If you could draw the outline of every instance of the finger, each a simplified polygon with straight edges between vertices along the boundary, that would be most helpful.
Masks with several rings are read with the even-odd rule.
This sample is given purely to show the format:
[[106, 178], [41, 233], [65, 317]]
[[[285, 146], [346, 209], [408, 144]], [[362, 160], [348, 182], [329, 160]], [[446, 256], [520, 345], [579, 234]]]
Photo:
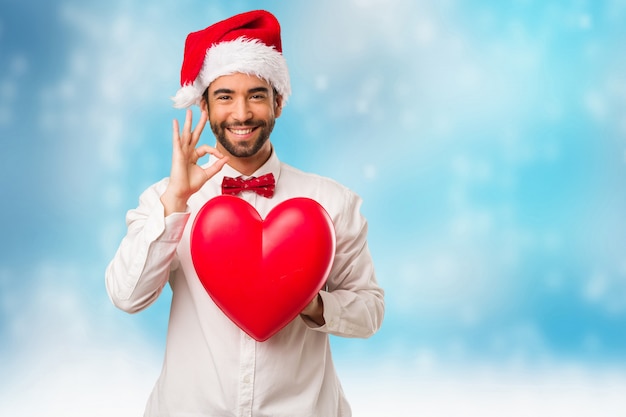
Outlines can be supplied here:
[[205, 144], [197, 147], [196, 150], [197, 155], [200, 157], [210, 154], [220, 159], [224, 157], [224, 155], [215, 148]]
[[228, 157], [224, 157], [219, 159], [214, 163], [208, 167], [203, 169], [205, 173], [208, 179], [212, 177], [223, 168], [226, 163], [227, 163], [229, 159]]
[[205, 127], [208, 120], [208, 115], [206, 111], [202, 111], [200, 119], [198, 123], [192, 132], [191, 145], [194, 146], [198, 143], [199, 139], [204, 128]]
[[229, 161], [229, 158], [224, 156], [223, 154], [216, 149], [207, 145], [203, 145], [197, 148], [196, 148], [195, 152], [198, 157], [199, 158], [208, 154], [210, 154], [218, 158], [213, 164], [208, 167], [204, 169], [207, 179], [210, 178], [222, 169], [225, 164]]
[[180, 149], [180, 136], [179, 125], [178, 120], [174, 119], [172, 123], [172, 143], [173, 151], [174, 155], [176, 155]]
[[183, 127], [183, 140], [186, 144], [190, 142], [192, 137], [191, 133], [192, 119], [192, 110], [187, 108], [185, 120]]
[[177, 119], [173, 119], [172, 125], [173, 135], [173, 139], [175, 140], [179, 139], [180, 136], [179, 131], [179, 124]]

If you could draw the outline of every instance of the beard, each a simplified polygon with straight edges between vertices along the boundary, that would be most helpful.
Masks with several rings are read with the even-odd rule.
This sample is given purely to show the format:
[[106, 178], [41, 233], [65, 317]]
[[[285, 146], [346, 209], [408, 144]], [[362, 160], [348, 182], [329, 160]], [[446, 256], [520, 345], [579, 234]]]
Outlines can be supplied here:
[[[211, 128], [218, 142], [223, 146], [225, 150], [233, 156], [240, 158], [244, 158], [254, 156], [263, 146], [269, 138], [276, 120], [272, 118], [268, 121], [251, 120], [243, 123], [211, 123]], [[257, 128], [258, 136], [252, 143], [234, 143], [226, 138], [226, 130], [229, 128], [242, 128], [245, 127]]]

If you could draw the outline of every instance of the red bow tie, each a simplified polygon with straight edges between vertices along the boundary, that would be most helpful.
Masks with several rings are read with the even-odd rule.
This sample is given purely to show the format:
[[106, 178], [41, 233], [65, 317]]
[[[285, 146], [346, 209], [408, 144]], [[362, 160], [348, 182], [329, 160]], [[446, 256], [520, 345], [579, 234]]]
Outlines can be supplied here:
[[241, 176], [236, 178], [228, 177], [223, 177], [222, 188], [222, 194], [236, 195], [243, 191], [253, 191], [262, 196], [270, 199], [273, 196], [275, 187], [275, 180], [273, 174], [269, 173], [258, 177], [251, 177], [247, 179], [243, 179]]

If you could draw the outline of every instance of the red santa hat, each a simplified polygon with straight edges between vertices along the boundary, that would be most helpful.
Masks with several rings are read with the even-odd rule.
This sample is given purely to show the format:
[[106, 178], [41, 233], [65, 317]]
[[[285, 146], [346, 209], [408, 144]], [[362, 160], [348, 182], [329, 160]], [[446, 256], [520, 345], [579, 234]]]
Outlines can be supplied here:
[[240, 14], [214, 24], [203, 30], [189, 34], [186, 40], [181, 75], [181, 87], [173, 98], [175, 108], [185, 108], [194, 104], [199, 105], [202, 95], [211, 82], [221, 76], [236, 73], [244, 73], [256, 76], [265, 80], [273, 86], [283, 98], [284, 104], [291, 92], [288, 69], [282, 50], [279, 21], [270, 13], [263, 10], [257, 10]]

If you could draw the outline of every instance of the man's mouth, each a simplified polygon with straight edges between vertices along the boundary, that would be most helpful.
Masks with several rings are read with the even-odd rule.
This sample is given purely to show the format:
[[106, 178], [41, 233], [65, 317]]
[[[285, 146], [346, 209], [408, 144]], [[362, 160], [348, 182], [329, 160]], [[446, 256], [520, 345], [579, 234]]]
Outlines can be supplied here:
[[228, 130], [232, 133], [240, 136], [247, 135], [253, 132], [254, 128], [229, 128]]

